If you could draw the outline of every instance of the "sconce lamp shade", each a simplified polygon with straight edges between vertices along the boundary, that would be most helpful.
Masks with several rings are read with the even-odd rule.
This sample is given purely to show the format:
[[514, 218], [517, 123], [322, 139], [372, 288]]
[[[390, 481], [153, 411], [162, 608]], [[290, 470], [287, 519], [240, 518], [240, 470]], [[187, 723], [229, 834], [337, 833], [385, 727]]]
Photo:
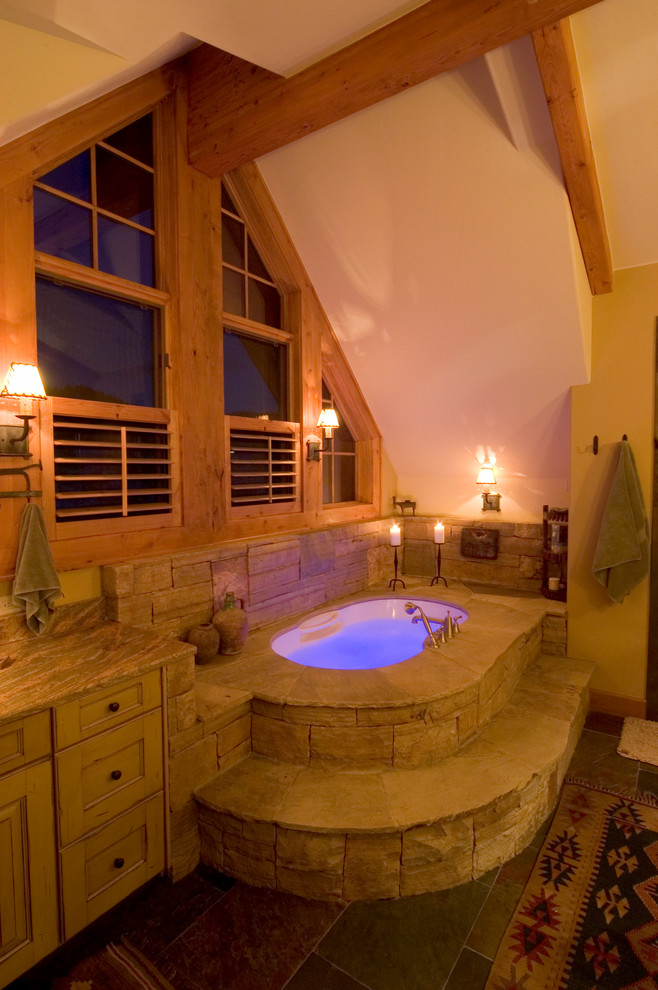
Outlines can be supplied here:
[[4, 385], [0, 393], [0, 397], [12, 397], [46, 399], [46, 393], [38, 369], [35, 365], [12, 362], [6, 377]]
[[317, 423], [317, 428], [322, 428], [326, 431], [330, 431], [333, 429], [338, 428], [339, 424], [336, 412], [333, 408], [325, 408], [320, 411]]
[[479, 485], [483, 485], [487, 486], [496, 484], [496, 480], [493, 468], [489, 463], [483, 463], [479, 472], [476, 483]]

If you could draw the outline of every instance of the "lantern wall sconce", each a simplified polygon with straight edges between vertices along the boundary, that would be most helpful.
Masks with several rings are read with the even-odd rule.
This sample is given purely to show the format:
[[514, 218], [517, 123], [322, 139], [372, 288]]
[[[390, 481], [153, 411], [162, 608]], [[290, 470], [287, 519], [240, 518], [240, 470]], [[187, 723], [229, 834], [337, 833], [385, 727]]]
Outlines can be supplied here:
[[[46, 397], [42, 381], [36, 366], [13, 362], [10, 367], [0, 394], [0, 398], [15, 399], [41, 399]], [[22, 457], [26, 459], [30, 459], [29, 440], [30, 421], [35, 416], [17, 413], [4, 417], [0, 423], [0, 456]], [[22, 424], [17, 426], [14, 422], [15, 419], [21, 420]]]
[[481, 466], [476, 483], [478, 486], [482, 486], [481, 491], [483, 503], [482, 511], [500, 511], [500, 501], [501, 497], [500, 493], [493, 492], [489, 489], [496, 484], [495, 474], [492, 465], [486, 461]]
[[333, 430], [339, 427], [338, 418], [336, 412], [333, 408], [324, 408], [321, 411], [317, 421], [316, 428], [324, 431], [325, 443], [317, 436], [313, 434], [309, 435], [306, 440], [307, 450], [307, 461], [320, 461], [320, 455], [321, 451], [326, 450], [326, 439], [331, 439]]

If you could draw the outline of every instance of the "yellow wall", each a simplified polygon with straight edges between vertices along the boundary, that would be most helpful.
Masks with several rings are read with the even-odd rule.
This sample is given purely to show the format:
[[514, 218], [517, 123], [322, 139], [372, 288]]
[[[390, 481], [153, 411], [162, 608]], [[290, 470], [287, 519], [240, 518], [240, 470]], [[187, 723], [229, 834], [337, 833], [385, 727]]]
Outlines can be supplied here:
[[0, 136], [11, 138], [42, 122], [44, 115], [44, 107], [51, 107], [57, 100], [70, 98], [71, 94], [93, 85], [103, 84], [107, 78], [127, 68], [129, 64], [125, 59], [83, 41], [79, 43], [73, 38], [60, 37], [4, 20], [0, 20], [0, 49], [4, 55], [0, 63]]
[[[63, 597], [57, 601], [56, 606], [60, 606], [101, 596], [101, 586], [100, 567], [89, 567], [60, 573], [58, 575], [63, 593]], [[0, 595], [10, 595], [12, 590], [12, 581], [0, 581]]]
[[[658, 314], [658, 264], [615, 273], [614, 293], [593, 299], [592, 383], [573, 387], [572, 397], [570, 534], [569, 539], [568, 655], [593, 660], [598, 664], [592, 686], [602, 692], [636, 699], [645, 697], [649, 604], [649, 583], [647, 579], [634, 589], [621, 606], [613, 603], [590, 572], [601, 519], [616, 460], [617, 446], [625, 432], [634, 452], [648, 516], [652, 497], [656, 318]], [[591, 454], [593, 435], [599, 436], [599, 456]]]

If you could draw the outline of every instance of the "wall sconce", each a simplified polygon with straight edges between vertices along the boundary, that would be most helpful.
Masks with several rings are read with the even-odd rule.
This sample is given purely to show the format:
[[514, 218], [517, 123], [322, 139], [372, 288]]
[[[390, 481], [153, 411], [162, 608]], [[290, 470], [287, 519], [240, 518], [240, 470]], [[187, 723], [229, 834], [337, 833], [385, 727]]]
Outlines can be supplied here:
[[[10, 366], [4, 385], [0, 393], [0, 398], [16, 398], [45, 399], [46, 395], [40, 375], [36, 366], [14, 362]], [[26, 459], [30, 458], [29, 443], [29, 422], [35, 416], [18, 413], [13, 416], [22, 421], [22, 427], [6, 420], [0, 424], [0, 456], [22, 457]]]
[[[324, 438], [331, 438], [333, 429], [339, 428], [338, 418], [336, 412], [333, 408], [323, 408], [320, 413], [317, 421], [316, 428], [324, 431]], [[322, 440], [317, 436], [313, 434], [308, 436], [306, 441], [307, 447], [307, 461], [319, 461], [321, 451], [327, 449], [326, 444], [322, 445]]]
[[475, 484], [483, 486], [482, 494], [483, 506], [482, 511], [494, 510], [495, 511], [500, 511], [500, 502], [501, 494], [490, 491], [490, 486], [495, 486], [496, 482], [495, 474], [492, 465], [486, 461], [481, 467]]

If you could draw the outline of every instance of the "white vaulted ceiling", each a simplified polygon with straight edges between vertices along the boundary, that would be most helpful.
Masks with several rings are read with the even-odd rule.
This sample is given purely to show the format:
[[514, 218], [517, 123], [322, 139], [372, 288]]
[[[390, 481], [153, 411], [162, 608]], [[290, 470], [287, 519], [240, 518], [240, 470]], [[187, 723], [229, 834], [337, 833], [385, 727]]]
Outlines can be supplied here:
[[[497, 457], [506, 514], [515, 519], [535, 519], [542, 502], [568, 502], [569, 387], [588, 376], [590, 298], [537, 66], [529, 39], [522, 39], [265, 156], [258, 163], [378, 423], [398, 481], [398, 494], [414, 497], [425, 512], [479, 513], [474, 484], [476, 458], [489, 450]], [[0, 0], [0, 141], [5, 142], [204, 41], [283, 75], [292, 73], [420, 4], [393, 0], [193, 0], [177, 3], [168, 0]], [[604, 0], [571, 18], [615, 268], [658, 263], [658, 11], [654, 0]]]

